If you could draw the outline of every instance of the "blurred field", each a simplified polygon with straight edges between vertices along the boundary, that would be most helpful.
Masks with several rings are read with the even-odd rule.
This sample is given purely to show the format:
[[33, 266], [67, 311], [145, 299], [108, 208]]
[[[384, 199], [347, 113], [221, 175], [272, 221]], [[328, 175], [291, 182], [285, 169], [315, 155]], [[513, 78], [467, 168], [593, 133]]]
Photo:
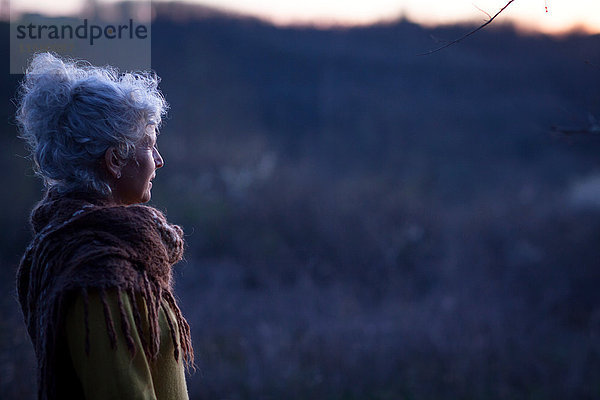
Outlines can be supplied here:
[[[160, 10], [153, 26], [153, 67], [163, 79], [162, 87], [172, 109], [158, 142], [166, 163], [155, 181], [152, 203], [187, 230], [187, 260], [177, 267], [177, 291], [191, 327], [200, 371], [189, 379], [191, 399], [600, 399], [600, 136], [552, 133], [551, 126], [587, 127], [590, 115], [600, 117], [600, 36], [572, 35], [568, 37], [521, 36], [509, 27], [494, 27], [434, 56], [415, 56], [438, 45], [431, 38], [453, 39], [465, 31], [464, 27], [425, 29], [406, 21], [356, 29], [277, 28], [254, 20], [171, 7]], [[14, 296], [14, 271], [28, 240], [27, 214], [40, 195], [12, 121], [14, 107], [8, 100], [0, 111], [6, 123], [0, 141], [3, 187], [0, 243], [3, 324], [0, 328], [0, 392], [5, 399], [32, 398], [34, 391], [33, 355]], [[3, 74], [0, 84], [8, 99], [13, 97], [18, 77]], [[0, 45], [8, 55], [6, 38]]]

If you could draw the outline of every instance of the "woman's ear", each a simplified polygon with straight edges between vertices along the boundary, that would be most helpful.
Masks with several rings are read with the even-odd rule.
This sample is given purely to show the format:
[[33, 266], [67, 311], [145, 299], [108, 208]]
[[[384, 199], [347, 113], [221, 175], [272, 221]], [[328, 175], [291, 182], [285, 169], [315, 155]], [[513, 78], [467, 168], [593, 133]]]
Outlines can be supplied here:
[[115, 147], [110, 146], [105, 153], [105, 162], [106, 168], [110, 176], [118, 180], [121, 176], [121, 167], [117, 153]]

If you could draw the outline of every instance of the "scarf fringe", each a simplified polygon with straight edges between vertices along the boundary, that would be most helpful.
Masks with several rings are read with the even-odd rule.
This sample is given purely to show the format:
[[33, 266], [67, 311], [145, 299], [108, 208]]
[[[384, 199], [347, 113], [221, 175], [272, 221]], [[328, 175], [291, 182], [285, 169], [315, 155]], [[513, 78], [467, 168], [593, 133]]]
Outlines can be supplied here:
[[165, 299], [176, 315], [176, 319], [178, 327], [180, 340], [186, 366], [186, 370], [190, 368], [194, 371], [196, 371], [196, 367], [194, 363], [194, 356], [189, 325], [183, 316], [180, 310], [172, 293], [169, 292], [165, 292]]
[[131, 328], [129, 322], [130, 321], [126, 318], [126, 314], [121, 296], [121, 291], [117, 291], [117, 299], [121, 320], [121, 324], [128, 349], [129, 352], [132, 358], [135, 356], [136, 351], [134, 342], [131, 333]]
[[[193, 358], [186, 355], [193, 353], [191, 340], [189, 340], [189, 326], [182, 315], [172, 296], [167, 291], [159, 290], [158, 295], [154, 295], [149, 286], [137, 295], [133, 288], [117, 290], [117, 302], [122, 334], [125, 339], [126, 345], [131, 357], [135, 357], [136, 351], [135, 342], [132, 333], [132, 328], [127, 317], [126, 308], [121, 296], [123, 295], [128, 297], [134, 320], [135, 329], [140, 339], [142, 349], [149, 360], [153, 361], [157, 359], [160, 348], [160, 337], [161, 331], [159, 323], [159, 312], [162, 308], [168, 327], [170, 336], [173, 346], [173, 357], [178, 362], [183, 351], [183, 360], [187, 369], [191, 368], [195, 369]], [[108, 295], [105, 289], [99, 289], [99, 294], [102, 305], [105, 323], [109, 338], [111, 349], [115, 350], [118, 346], [117, 334], [112, 313], [108, 301]], [[85, 341], [85, 354], [90, 355], [89, 303], [89, 294], [88, 289], [81, 289], [84, 309]], [[147, 324], [147, 332], [145, 332], [145, 325], [142, 321], [142, 313], [139, 308], [145, 308], [144, 320]], [[139, 296], [144, 300], [145, 306], [139, 304]], [[171, 312], [175, 314], [175, 320], [171, 317]]]
[[114, 324], [110, 309], [108, 303], [105, 290], [101, 288], [99, 293], [103, 308], [107, 330], [110, 341], [110, 345], [113, 350], [117, 348], [117, 342]]

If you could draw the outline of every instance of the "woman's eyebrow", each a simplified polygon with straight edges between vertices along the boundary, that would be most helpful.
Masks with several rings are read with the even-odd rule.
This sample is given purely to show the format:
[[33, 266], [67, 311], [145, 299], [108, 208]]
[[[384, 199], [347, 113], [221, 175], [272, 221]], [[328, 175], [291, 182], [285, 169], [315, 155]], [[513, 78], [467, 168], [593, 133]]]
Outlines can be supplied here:
[[137, 142], [139, 146], [149, 146], [154, 144], [153, 138], [150, 135], [146, 134]]
[[[152, 129], [145, 135], [148, 137], [150, 137], [153, 142], [156, 142], [157, 138], [157, 135], [156, 128]], [[154, 125], [149, 125], [152, 126]]]

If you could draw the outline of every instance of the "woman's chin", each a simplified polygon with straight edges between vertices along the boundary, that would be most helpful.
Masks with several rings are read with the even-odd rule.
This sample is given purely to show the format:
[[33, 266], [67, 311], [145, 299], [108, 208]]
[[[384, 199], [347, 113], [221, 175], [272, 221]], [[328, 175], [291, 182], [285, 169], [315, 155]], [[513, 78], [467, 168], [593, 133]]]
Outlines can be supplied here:
[[150, 182], [147, 189], [146, 193], [142, 196], [142, 203], [146, 203], [146, 202], [150, 201], [150, 200], [152, 196], [151, 191], [152, 187], [152, 183]]

